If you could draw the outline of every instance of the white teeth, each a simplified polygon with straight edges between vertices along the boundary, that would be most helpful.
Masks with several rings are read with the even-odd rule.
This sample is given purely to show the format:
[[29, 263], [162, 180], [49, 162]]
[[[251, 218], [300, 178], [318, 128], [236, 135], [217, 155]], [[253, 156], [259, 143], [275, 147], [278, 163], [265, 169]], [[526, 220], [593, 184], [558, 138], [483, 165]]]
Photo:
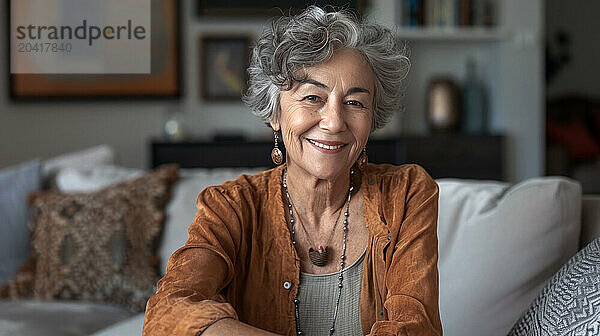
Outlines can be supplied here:
[[341, 148], [343, 145], [331, 146], [320, 143], [310, 139], [308, 139], [308, 141], [314, 144], [319, 147], [330, 150], [337, 149]]

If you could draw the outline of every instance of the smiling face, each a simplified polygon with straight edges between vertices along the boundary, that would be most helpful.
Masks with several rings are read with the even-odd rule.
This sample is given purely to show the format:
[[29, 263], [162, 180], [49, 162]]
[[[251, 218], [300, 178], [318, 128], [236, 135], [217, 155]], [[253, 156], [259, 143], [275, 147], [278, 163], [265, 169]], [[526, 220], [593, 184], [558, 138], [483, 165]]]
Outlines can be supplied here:
[[328, 61], [311, 67], [306, 68], [306, 75], [304, 79], [293, 86], [291, 90], [281, 92], [280, 99], [281, 112], [279, 120], [270, 122], [274, 130], [281, 130], [287, 153], [287, 162], [289, 167], [299, 168], [315, 178], [330, 180], [347, 173], [360, 154], [367, 141], [370, 132], [373, 115], [374, 75], [369, 65], [358, 51], [347, 49], [338, 49]]

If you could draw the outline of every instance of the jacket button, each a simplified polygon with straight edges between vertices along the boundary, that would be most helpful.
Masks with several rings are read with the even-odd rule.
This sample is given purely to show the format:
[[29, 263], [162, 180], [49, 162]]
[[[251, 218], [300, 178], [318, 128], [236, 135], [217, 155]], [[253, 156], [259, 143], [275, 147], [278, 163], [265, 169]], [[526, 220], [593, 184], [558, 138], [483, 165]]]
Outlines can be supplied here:
[[283, 287], [287, 290], [289, 290], [291, 287], [291, 283], [287, 281], [283, 283]]
[[369, 179], [368, 183], [371, 185], [373, 185], [375, 182], [375, 180], [373, 179]]

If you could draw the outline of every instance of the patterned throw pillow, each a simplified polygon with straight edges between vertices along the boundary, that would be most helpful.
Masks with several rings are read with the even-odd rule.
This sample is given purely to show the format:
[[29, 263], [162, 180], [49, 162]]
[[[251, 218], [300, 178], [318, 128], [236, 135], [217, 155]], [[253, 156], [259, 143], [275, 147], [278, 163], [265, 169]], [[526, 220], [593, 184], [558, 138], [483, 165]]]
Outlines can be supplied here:
[[178, 177], [178, 166], [171, 165], [161, 167], [140, 177], [91, 193], [66, 194], [54, 191], [31, 193], [29, 200], [34, 212], [32, 223], [34, 230], [32, 242], [33, 258], [21, 268], [15, 279], [2, 290], [2, 294], [11, 298], [31, 297], [43, 300], [61, 299], [90, 301], [120, 304], [138, 311], [144, 310], [147, 299], [153, 294], [155, 284], [159, 276], [159, 261], [155, 253], [165, 218], [165, 208], [170, 196], [170, 187]]
[[523, 316], [512, 329], [508, 336], [575, 335], [600, 335], [600, 238], [597, 238], [574, 256], [557, 272]]

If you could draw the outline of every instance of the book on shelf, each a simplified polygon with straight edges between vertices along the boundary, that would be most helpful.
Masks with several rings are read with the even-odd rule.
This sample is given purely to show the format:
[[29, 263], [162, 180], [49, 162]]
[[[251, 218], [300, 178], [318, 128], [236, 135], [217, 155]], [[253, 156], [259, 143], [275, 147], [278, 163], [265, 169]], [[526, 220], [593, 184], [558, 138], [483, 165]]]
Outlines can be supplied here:
[[399, 4], [401, 8], [400, 9], [401, 21], [405, 26], [414, 27], [423, 25], [424, 19], [424, 12], [423, 14], [424, 6], [424, 0], [402, 0]]
[[491, 26], [495, 25], [495, 18], [497, 7], [497, 0], [402, 0], [397, 3], [397, 13], [396, 20], [398, 25], [405, 27], [419, 27], [423, 26], [434, 27], [479, 26]]

